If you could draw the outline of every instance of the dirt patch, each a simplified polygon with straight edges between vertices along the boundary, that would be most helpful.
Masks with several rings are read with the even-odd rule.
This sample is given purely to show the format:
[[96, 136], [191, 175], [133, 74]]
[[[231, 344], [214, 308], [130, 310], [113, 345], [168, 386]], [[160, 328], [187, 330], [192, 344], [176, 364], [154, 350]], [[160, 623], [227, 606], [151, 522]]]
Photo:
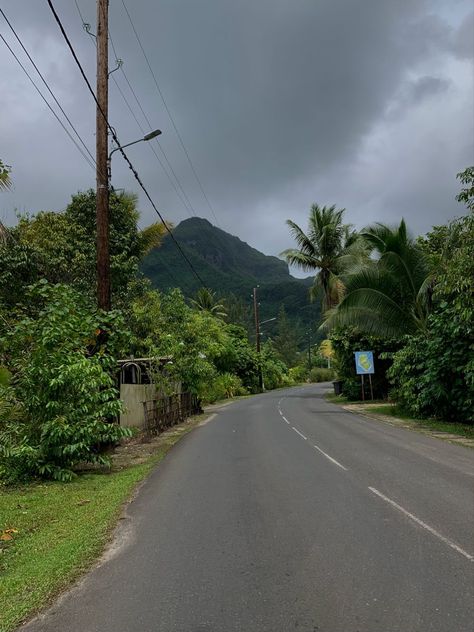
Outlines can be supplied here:
[[130, 466], [147, 462], [151, 457], [159, 452], [163, 448], [174, 442], [174, 439], [193, 427], [203, 422], [209, 415], [207, 413], [194, 416], [179, 424], [168, 429], [156, 436], [148, 437], [141, 433], [141, 434], [123, 441], [121, 445], [117, 446], [110, 455], [112, 464], [111, 471], [117, 471]]

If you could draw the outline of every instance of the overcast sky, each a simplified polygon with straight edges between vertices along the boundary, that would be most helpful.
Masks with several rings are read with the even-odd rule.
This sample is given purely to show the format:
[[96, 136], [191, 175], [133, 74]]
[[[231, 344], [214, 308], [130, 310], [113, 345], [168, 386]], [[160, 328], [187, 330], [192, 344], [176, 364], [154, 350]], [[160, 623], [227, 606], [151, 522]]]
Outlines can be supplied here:
[[[310, 203], [333, 204], [347, 209], [346, 220], [360, 227], [373, 221], [398, 222], [403, 215], [414, 232], [420, 233], [464, 211], [454, 199], [459, 188], [455, 174], [474, 162], [474, 67], [474, 17], [471, 0], [125, 0], [163, 95], [217, 217], [218, 225], [270, 255], [292, 245], [285, 222], [290, 217], [305, 227]], [[14, 191], [0, 194], [0, 219], [10, 225], [18, 211], [63, 210], [73, 192], [95, 186], [95, 176], [0, 40], [0, 157], [13, 168]], [[110, 33], [126, 74], [151, 125], [162, 129], [161, 146], [180, 183], [176, 192], [149, 146], [140, 143], [127, 151], [166, 218], [176, 223], [194, 213], [216, 223], [183, 151], [120, 0], [110, 0]], [[94, 154], [95, 113], [92, 100], [44, 0], [1, 0], [2, 7], [86, 144]], [[95, 86], [95, 46], [83, 28], [74, 0], [54, 0], [56, 8], [90, 79]], [[141, 130], [113, 81], [110, 85], [110, 120], [123, 144], [141, 136]], [[117, 153], [113, 163], [113, 183], [116, 188], [138, 191], [132, 176]], [[120, 69], [113, 75], [144, 130], [150, 129]], [[43, 90], [47, 93], [0, 15], [0, 30]], [[95, 30], [95, 0], [76, 0], [85, 19]], [[139, 195], [143, 225], [157, 219], [143, 195]], [[156, 140], [152, 142], [161, 161], [165, 161]]]

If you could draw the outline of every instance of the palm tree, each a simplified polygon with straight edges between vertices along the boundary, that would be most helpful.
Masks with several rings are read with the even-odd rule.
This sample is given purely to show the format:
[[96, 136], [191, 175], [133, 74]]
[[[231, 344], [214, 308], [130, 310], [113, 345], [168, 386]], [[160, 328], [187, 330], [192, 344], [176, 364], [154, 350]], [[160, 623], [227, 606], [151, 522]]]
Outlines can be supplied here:
[[371, 257], [365, 264], [354, 265], [343, 277], [345, 288], [344, 297], [338, 305], [327, 313], [323, 328], [328, 328], [351, 325], [367, 333], [387, 337], [397, 337], [425, 329], [430, 307], [430, 288], [432, 279], [426, 256], [416, 243], [409, 235], [403, 218], [397, 229], [379, 223], [364, 230], [360, 235], [370, 249]]
[[6, 190], [10, 189], [12, 184], [10, 176], [10, 167], [6, 165], [0, 159], [0, 190]]
[[[139, 243], [140, 258], [144, 257], [152, 250], [160, 246], [164, 237], [167, 232], [167, 228], [163, 222], [156, 222], [139, 231], [138, 235]], [[169, 221], [165, 224], [171, 229], [173, 226]]]
[[191, 303], [197, 310], [210, 313], [210, 314], [219, 318], [226, 318], [227, 314], [225, 310], [225, 306], [217, 301], [215, 292], [214, 292], [207, 288], [202, 287], [196, 292], [195, 299], [191, 299]]
[[358, 236], [351, 226], [343, 224], [343, 217], [345, 209], [337, 209], [334, 205], [329, 207], [313, 204], [310, 210], [307, 235], [292, 219], [286, 222], [299, 248], [293, 249], [288, 249], [281, 253], [289, 264], [294, 265], [305, 271], [317, 271], [314, 284], [310, 291], [310, 295], [313, 300], [322, 291], [324, 312], [337, 304], [342, 296], [343, 288], [339, 275], [352, 257], [356, 256], [358, 240]]

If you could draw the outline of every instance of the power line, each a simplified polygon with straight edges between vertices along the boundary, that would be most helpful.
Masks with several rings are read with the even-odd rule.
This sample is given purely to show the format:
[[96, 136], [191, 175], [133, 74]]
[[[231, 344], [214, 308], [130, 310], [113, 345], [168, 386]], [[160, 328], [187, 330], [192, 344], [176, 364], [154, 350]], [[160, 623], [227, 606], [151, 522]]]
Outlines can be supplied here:
[[[191, 208], [192, 214], [197, 215], [187, 195], [166, 154], [159, 141], [156, 141], [165, 160], [181, 192], [179, 192], [174, 182], [167, 172], [161, 160], [157, 154], [152, 143], [150, 147], [181, 201], [188, 212]], [[139, 100], [137, 95], [122, 65], [121, 67], [122, 73], [131, 92], [137, 103], [140, 110], [150, 129], [153, 127]], [[142, 133], [145, 134], [142, 126], [137, 118], [119, 85], [115, 78], [112, 77], [116, 86], [138, 125]], [[111, 34], [109, 28], [109, 37], [115, 57], [118, 58]]]
[[[149, 143], [149, 147], [159, 164], [182, 204], [190, 216], [196, 216], [196, 212], [191, 203], [161, 144], [157, 141], [160, 150], [176, 182], [171, 177], [162, 161], [158, 155], [152, 143]], [[113, 82], [140, 130], [143, 135], [146, 133], [128, 100], [115, 77], [111, 76]], [[149, 120], [122, 65], [119, 66], [130, 89], [150, 129], [152, 125]], [[85, 20], [80, 8], [77, 0], [75, 0], [75, 4], [84, 28], [89, 36], [90, 36], [94, 46], [96, 46], [95, 36], [89, 29], [90, 25]], [[109, 27], [108, 32], [113, 52], [117, 61], [119, 60], [116, 48]]]
[[100, 106], [93, 90], [68, 36], [51, 0], [47, 0], [49, 6], [73, 57], [88, 88], [95, 102], [111, 133], [113, 139], [116, 143], [121, 154], [128, 165], [138, 183], [155, 211], [184, 259], [187, 263], [195, 276], [202, 285], [205, 286], [204, 282], [174, 236], [140, 178], [139, 174], [133, 165], [122, 147], [115, 131], [108, 121], [107, 117]]
[[[179, 286], [179, 284], [169, 268], [164, 258], [161, 254], [158, 248], [155, 253], [159, 263], [175, 286]], [[113, 81], [141, 131], [145, 136], [145, 132], [141, 125], [116, 79], [112, 76]], [[74, 1], [83, 26], [90, 38], [92, 44], [95, 49], [97, 45], [95, 36], [91, 32], [88, 27], [88, 23], [86, 23], [77, 0]], [[167, 172], [163, 164], [150, 143], [150, 148], [154, 153], [156, 158], [179, 196], [179, 192]], [[115, 57], [118, 61], [118, 56], [109, 30], [109, 37]], [[137, 223], [139, 230], [143, 230], [141, 226]], [[111, 184], [111, 191], [115, 190]], [[183, 204], [186, 208], [184, 201], [182, 199]]]
[[0, 37], [8, 49], [30, 81], [46, 105], [52, 113], [75, 146], [92, 169], [95, 170], [95, 165], [84, 152], [65, 125], [36, 84], [22, 63], [1, 33], [0, 32]]
[[[174, 170], [168, 158], [159, 141], [157, 143], [164, 158], [171, 172], [174, 177], [183, 196], [186, 201], [185, 206], [187, 209], [190, 208], [195, 216], [196, 214], [195, 210], [179, 179]], [[152, 125], [141, 104], [134, 89], [129, 80], [122, 66], [121, 70], [123, 74], [127, 84], [137, 103], [140, 110], [144, 118], [151, 129]]]
[[2, 8], [0, 6], [0, 12], [31, 63], [43, 82], [47, 89], [69, 124], [94, 164], [95, 164], [95, 159], [70, 119], [53, 92], [47, 82], [18, 35]]
[[209, 200], [186, 147], [172, 115], [148, 58], [127, 7], [124, 0], [121, 0], [131, 26], [139, 45], [160, 97], [163, 103], [179, 141], [182, 148], [203, 196], [218, 226], [220, 226], [213, 207]]

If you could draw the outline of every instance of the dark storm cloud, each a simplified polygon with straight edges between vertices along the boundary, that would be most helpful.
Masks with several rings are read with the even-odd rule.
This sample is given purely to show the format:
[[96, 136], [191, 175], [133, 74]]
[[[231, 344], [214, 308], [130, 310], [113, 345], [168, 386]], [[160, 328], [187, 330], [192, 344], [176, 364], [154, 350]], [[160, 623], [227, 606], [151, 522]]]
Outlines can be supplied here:
[[[395, 221], [404, 213], [418, 232], [459, 212], [453, 199], [456, 191], [455, 173], [472, 161], [472, 16], [468, 16], [469, 2], [350, 0], [164, 0], [153, 2], [127, 1], [155, 72], [222, 227], [269, 253], [277, 253], [289, 245], [284, 220], [290, 216], [304, 225], [309, 205], [315, 201], [348, 207], [348, 219], [359, 226], [370, 220]], [[0, 82], [1, 86], [0, 155], [14, 165], [15, 192], [1, 197], [3, 213], [12, 205], [31, 209], [64, 207], [71, 192], [93, 184], [94, 176], [25, 81], [11, 59], [2, 50]], [[92, 150], [95, 111], [44, 3], [10, 1], [2, 4], [43, 69]], [[111, 1], [111, 33], [119, 55], [152, 126], [162, 128], [161, 143], [197, 213], [213, 219], [186, 160], [126, 18], [120, 0]], [[154, 197], [160, 200], [167, 216], [177, 222], [187, 213], [148, 146], [137, 146], [129, 151]], [[94, 71], [94, 50], [83, 31], [73, 3], [57, 0], [57, 8], [91, 77]], [[112, 81], [110, 118], [124, 142], [138, 138], [141, 133]], [[114, 185], [137, 189], [119, 157], [114, 158]], [[121, 74], [114, 75], [145, 129], [149, 129]], [[95, 3], [91, 0], [77, 0], [87, 21], [95, 24]], [[152, 221], [152, 213], [143, 202], [145, 221]]]

